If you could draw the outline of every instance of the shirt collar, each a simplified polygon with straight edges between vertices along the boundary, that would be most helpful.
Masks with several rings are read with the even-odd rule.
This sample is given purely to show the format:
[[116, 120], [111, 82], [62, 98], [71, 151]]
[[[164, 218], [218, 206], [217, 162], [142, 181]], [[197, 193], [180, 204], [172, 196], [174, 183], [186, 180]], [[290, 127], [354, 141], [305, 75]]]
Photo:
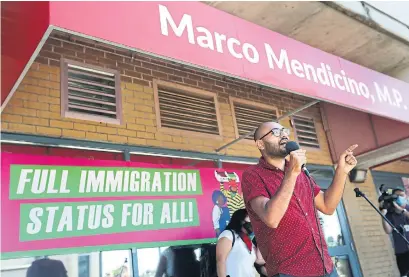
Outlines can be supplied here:
[[[258, 165], [264, 168], [269, 169], [274, 171], [278, 171], [282, 172], [282, 170], [274, 166], [269, 164], [265, 159], [264, 157], [260, 157], [259, 162], [259, 164]], [[285, 170], [288, 166], [288, 162], [289, 161], [285, 160]]]

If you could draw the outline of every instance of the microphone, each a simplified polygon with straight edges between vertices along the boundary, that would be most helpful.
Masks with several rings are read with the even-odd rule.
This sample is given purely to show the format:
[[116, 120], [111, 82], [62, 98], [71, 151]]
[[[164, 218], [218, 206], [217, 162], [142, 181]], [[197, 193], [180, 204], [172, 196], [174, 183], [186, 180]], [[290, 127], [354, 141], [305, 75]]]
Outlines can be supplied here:
[[[300, 147], [297, 142], [293, 141], [288, 141], [286, 145], [286, 150], [287, 154], [289, 154], [293, 151], [299, 150], [300, 148]], [[310, 177], [310, 174], [308, 170], [305, 165], [304, 163], [301, 168], [308, 177]]]

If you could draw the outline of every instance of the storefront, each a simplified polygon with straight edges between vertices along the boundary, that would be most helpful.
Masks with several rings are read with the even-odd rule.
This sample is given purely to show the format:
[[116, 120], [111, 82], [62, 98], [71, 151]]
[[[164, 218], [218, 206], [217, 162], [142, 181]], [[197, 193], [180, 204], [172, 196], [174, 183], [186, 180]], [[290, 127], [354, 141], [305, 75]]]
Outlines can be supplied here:
[[[211, 215], [213, 190], [229, 190], [230, 182], [239, 184], [242, 170], [247, 166], [257, 162], [259, 154], [251, 139], [251, 133], [261, 121], [275, 120], [292, 129], [291, 137], [308, 150], [309, 169], [324, 191], [330, 184], [339, 145], [355, 138], [356, 134], [335, 138], [339, 129], [334, 127], [331, 107], [319, 101], [324, 101], [373, 114], [398, 120], [397, 124], [407, 127], [409, 99], [407, 84], [351, 63], [221, 12], [200, 3], [98, 3], [97, 13], [95, 3], [42, 2], [36, 3], [11, 4], [5, 9], [14, 20], [25, 19], [17, 28], [21, 35], [27, 34], [23, 49], [13, 49], [12, 44], [5, 45], [8, 55], [5, 61], [11, 69], [1, 91], [11, 91], [2, 100], [2, 230], [2, 276], [22, 276], [32, 260], [46, 255], [63, 261], [71, 277], [155, 276], [162, 252], [168, 247], [176, 245], [195, 254], [203, 277], [211, 276], [209, 247], [216, 239]], [[333, 216], [320, 216], [326, 240], [340, 276], [386, 276], [396, 271], [389, 241], [383, 241], [380, 222], [364, 202], [357, 200], [351, 192], [355, 184], [348, 182], [343, 200]], [[36, 221], [30, 215], [33, 209], [40, 207], [50, 210], [50, 205], [73, 206], [92, 201], [116, 206], [115, 201], [150, 201], [162, 211], [165, 200], [173, 200], [180, 212], [175, 226], [171, 219], [166, 228], [155, 223], [144, 229], [123, 225], [85, 230], [74, 229], [78, 224], [61, 223], [62, 231], [58, 232], [58, 224], [47, 231], [47, 222]], [[125, 191], [100, 191], [96, 183], [88, 184], [79, 172], [84, 168], [104, 169], [113, 167], [131, 169], [149, 168], [155, 176], [164, 170], [181, 170], [186, 175], [173, 175], [183, 185], [173, 194], [156, 194], [151, 190]], [[19, 192], [19, 180], [31, 185], [28, 175], [15, 165], [28, 165], [32, 173], [40, 166], [48, 166], [61, 181], [40, 190], [43, 171], [38, 175], [37, 192]], [[374, 193], [378, 176], [373, 172], [374, 184], [371, 179], [361, 186], [369, 193]], [[373, 253], [365, 238], [378, 241]], [[62, 187], [64, 174], [77, 181], [65, 181], [68, 187]], [[182, 183], [190, 176], [201, 183]], [[118, 184], [111, 180], [109, 187], [118, 189]], [[161, 181], [151, 181], [158, 186], [166, 185]], [[159, 212], [152, 220], [162, 220]], [[409, 136], [402, 127], [401, 137]], [[345, 122], [339, 126], [344, 128], [352, 122]], [[73, 183], [77, 190], [68, 190]]]

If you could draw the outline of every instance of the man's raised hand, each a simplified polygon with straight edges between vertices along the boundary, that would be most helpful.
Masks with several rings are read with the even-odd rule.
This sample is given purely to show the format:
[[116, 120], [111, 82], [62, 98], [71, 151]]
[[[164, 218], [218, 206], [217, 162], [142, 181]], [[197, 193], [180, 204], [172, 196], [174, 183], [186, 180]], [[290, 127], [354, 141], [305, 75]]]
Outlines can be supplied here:
[[357, 148], [358, 146], [359, 145], [356, 144], [352, 145], [340, 155], [340, 156], [338, 164], [338, 168], [342, 169], [347, 175], [357, 164], [357, 161], [353, 154], [353, 150]]

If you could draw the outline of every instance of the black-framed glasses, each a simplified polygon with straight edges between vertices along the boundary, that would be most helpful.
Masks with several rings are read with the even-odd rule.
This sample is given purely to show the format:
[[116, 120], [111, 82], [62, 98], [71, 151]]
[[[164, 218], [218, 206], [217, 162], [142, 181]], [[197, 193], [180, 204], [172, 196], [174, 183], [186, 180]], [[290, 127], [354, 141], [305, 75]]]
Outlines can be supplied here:
[[282, 136], [283, 134], [287, 136], [291, 135], [290, 134], [290, 129], [286, 128], [278, 129], [280, 128], [274, 128], [267, 133], [258, 139], [260, 140], [262, 139], [271, 133], [273, 136], [278, 137]]

